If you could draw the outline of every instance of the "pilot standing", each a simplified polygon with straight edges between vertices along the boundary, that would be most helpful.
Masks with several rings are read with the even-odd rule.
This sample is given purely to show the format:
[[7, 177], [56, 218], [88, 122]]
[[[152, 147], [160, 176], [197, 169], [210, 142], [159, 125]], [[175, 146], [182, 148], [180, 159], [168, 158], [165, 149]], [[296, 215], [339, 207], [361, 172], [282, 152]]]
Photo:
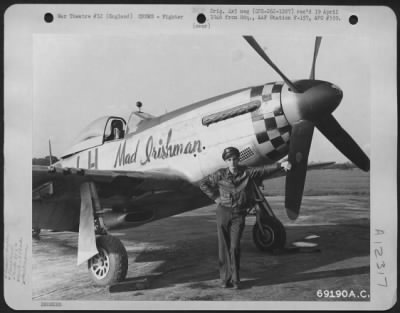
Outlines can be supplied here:
[[279, 167], [273, 166], [267, 166], [251, 168], [239, 165], [240, 151], [234, 147], [228, 147], [223, 151], [222, 158], [227, 163], [227, 168], [221, 168], [214, 173], [204, 178], [200, 184], [200, 188], [204, 193], [218, 204], [216, 212], [218, 243], [219, 268], [221, 283], [223, 288], [229, 288], [240, 289], [240, 278], [239, 274], [240, 264], [240, 242], [245, 223], [245, 217], [248, 209], [254, 206], [254, 201], [251, 180], [260, 180], [280, 168], [289, 169], [289, 165], [283, 166], [278, 164]]

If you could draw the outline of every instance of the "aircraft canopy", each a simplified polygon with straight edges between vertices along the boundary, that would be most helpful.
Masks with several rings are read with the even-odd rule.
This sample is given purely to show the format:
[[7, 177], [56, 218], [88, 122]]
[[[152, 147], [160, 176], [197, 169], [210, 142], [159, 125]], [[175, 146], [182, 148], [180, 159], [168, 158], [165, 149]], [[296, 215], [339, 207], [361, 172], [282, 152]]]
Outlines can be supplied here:
[[97, 119], [92, 122], [83, 129], [78, 135], [75, 139], [74, 142], [76, 144], [83, 141], [94, 138], [95, 137], [103, 136], [105, 129], [106, 124], [108, 120], [111, 117], [107, 116], [105, 116]]
[[[112, 116], [104, 116], [95, 120], [85, 127], [78, 135], [75, 139], [72, 146], [64, 153], [62, 157], [66, 157], [77, 152], [93, 147], [103, 144], [104, 142], [121, 139], [123, 138], [126, 126], [126, 122], [123, 118]], [[122, 127], [118, 137], [112, 136], [113, 127], [112, 122], [117, 121]]]

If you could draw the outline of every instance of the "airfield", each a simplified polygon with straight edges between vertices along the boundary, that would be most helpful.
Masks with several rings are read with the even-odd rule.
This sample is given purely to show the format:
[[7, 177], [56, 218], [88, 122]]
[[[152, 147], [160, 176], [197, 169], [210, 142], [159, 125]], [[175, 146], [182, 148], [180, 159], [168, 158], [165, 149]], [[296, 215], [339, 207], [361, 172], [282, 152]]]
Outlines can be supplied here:
[[[255, 221], [255, 216], [248, 216], [242, 240], [241, 276], [242, 290], [223, 289], [219, 287], [217, 260], [217, 240], [215, 220], [215, 204], [135, 228], [110, 233], [121, 239], [125, 245], [129, 255], [129, 267], [126, 281], [111, 287], [99, 287], [92, 284], [88, 274], [86, 264], [76, 265], [77, 233], [42, 231], [41, 241], [33, 241], [32, 280], [32, 297], [34, 301], [53, 300], [68, 300], [189, 301], [193, 300], [218, 301], [287, 301], [291, 300], [320, 301], [369, 301], [368, 297], [361, 297], [369, 294], [370, 212], [369, 175], [356, 169], [348, 170], [314, 170], [308, 173], [301, 213], [297, 221], [287, 219], [284, 207], [284, 180], [280, 178], [264, 182], [267, 198], [275, 213], [285, 226], [287, 233], [286, 248], [273, 254], [261, 253], [254, 245], [251, 232]], [[318, 297], [319, 290], [354, 290], [355, 298]], [[294, 248], [293, 243], [298, 241], [317, 244], [311, 248]]]

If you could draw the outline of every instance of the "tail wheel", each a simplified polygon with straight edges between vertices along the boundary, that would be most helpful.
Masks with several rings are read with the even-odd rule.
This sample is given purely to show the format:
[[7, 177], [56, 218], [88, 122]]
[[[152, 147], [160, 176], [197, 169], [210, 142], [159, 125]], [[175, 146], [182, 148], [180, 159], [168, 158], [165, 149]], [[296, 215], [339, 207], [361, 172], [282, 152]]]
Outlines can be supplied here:
[[262, 251], [271, 252], [275, 249], [280, 249], [284, 247], [286, 242], [286, 233], [285, 229], [283, 225], [277, 218], [273, 218], [262, 221], [262, 227], [263, 231], [262, 233], [257, 222], [253, 227], [253, 240], [257, 248]]
[[90, 275], [95, 284], [104, 286], [105, 285], [109, 285], [118, 282], [123, 281], [126, 277], [128, 265], [128, 258], [126, 250], [123, 244], [118, 238], [108, 235], [106, 235], [97, 237], [96, 243], [99, 253], [93, 257], [88, 262], [88, 267]]

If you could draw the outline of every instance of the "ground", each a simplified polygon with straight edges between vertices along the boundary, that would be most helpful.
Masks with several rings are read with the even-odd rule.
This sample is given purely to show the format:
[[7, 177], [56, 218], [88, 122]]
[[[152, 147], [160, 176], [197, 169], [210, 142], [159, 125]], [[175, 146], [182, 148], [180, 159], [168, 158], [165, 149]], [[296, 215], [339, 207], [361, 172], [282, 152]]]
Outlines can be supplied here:
[[[251, 231], [256, 218], [248, 216], [242, 242], [241, 275], [243, 290], [223, 289], [219, 287], [217, 260], [217, 243], [215, 219], [215, 205], [213, 205], [131, 229], [111, 233], [121, 239], [127, 248], [129, 259], [129, 267], [126, 282], [109, 288], [94, 286], [89, 277], [86, 264], [76, 265], [77, 233], [42, 231], [41, 240], [33, 242], [33, 300], [139, 300], [259, 300], [268, 301], [291, 300], [335, 301], [368, 300], [370, 281], [369, 253], [370, 241], [369, 221], [370, 211], [369, 194], [343, 194], [335, 195], [304, 196], [300, 218], [294, 222], [286, 218], [283, 196], [272, 196], [268, 199], [276, 214], [286, 227], [287, 235], [287, 248], [291, 247], [291, 243], [300, 240], [317, 243], [317, 249], [294, 251], [288, 249], [275, 254], [261, 253], [253, 244]], [[355, 298], [334, 298], [336, 290], [354, 291]], [[318, 290], [330, 290], [324, 294], [330, 298], [318, 297]], [[140, 281], [145, 289], [136, 289]], [[315, 235], [313, 239], [303, 240], [309, 235]]]

